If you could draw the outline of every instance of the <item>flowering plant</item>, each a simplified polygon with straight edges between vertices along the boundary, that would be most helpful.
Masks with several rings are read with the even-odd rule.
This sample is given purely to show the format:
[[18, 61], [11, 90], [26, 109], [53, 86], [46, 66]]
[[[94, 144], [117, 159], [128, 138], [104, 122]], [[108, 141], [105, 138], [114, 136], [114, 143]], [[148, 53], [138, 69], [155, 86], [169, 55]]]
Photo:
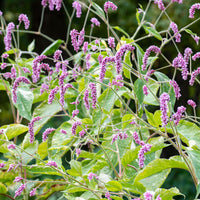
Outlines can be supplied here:
[[[40, 4], [43, 8], [40, 25], [37, 32], [28, 30], [30, 23], [26, 14], [20, 14], [17, 25], [12, 22], [6, 23], [2, 12], [0, 13], [1, 23], [1, 33], [4, 37], [5, 51], [1, 56], [0, 90], [7, 92], [13, 116], [13, 124], [0, 126], [0, 151], [2, 155], [0, 163], [1, 173], [0, 194], [11, 199], [45, 199], [58, 193], [61, 199], [69, 199], [82, 200], [86, 199], [143, 200], [171, 200], [178, 195], [184, 195], [175, 187], [167, 189], [161, 187], [173, 168], [180, 168], [189, 172], [196, 187], [196, 199], [200, 192], [200, 134], [199, 119], [196, 115], [196, 104], [192, 99], [188, 99], [187, 104], [175, 108], [175, 104], [181, 97], [181, 90], [178, 84], [177, 74], [181, 75], [181, 79], [188, 81], [191, 88], [198, 80], [200, 68], [194, 69], [193, 64], [200, 56], [200, 52], [193, 53], [192, 44], [183, 50], [179, 50], [179, 44], [184, 37], [192, 37], [198, 46], [199, 37], [189, 29], [192, 25], [200, 20], [199, 13], [195, 13], [200, 7], [199, 3], [193, 4], [187, 12], [192, 21], [181, 28], [169, 17], [167, 11], [169, 7], [183, 4], [182, 0], [148, 0], [145, 10], [141, 7], [136, 10], [136, 16], [138, 25], [132, 37], [119, 27], [114, 27], [109, 24], [109, 14], [118, 10], [117, 5], [110, 1], [106, 1], [103, 8], [93, 1], [86, 2], [77, 0], [72, 3], [73, 13], [69, 13], [62, 0], [42, 0]], [[63, 8], [69, 20], [66, 41], [52, 39], [41, 32], [45, 9], [60, 11]], [[40, 55], [34, 51], [34, 40], [28, 47], [28, 52], [20, 49], [20, 32], [35, 34], [45, 38], [52, 42]], [[171, 145], [176, 149], [179, 154], [168, 159], [161, 158], [161, 153], [164, 148]], [[147, 21], [148, 11], [151, 6], [158, 7], [160, 13], [154, 24]], [[102, 22], [107, 25], [107, 38], [98, 38], [92, 35], [94, 29], [98, 29]], [[168, 44], [173, 45], [177, 52], [171, 62], [165, 54]], [[73, 18], [85, 18], [84, 23], [80, 30], [72, 29]], [[155, 38], [155, 43], [145, 49], [139, 44], [150, 38]], [[158, 24], [163, 18], [167, 17], [168, 23], [164, 30], [158, 30]], [[164, 72], [166, 68], [174, 73], [171, 79]], [[189, 115], [185, 106], [193, 108], [193, 115]], [[82, 7], [87, 9], [86, 16], [82, 15]], [[89, 23], [91, 27], [89, 34], [85, 28]], [[119, 37], [116, 31], [122, 32], [123, 36]], [[184, 32], [190, 34], [182, 36]]]

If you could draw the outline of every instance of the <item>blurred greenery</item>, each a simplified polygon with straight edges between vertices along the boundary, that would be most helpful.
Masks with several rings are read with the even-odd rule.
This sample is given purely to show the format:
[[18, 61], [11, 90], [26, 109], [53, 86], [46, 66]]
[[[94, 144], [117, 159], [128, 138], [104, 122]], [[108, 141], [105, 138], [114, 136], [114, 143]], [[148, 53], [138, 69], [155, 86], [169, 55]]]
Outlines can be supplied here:
[[[37, 30], [40, 22], [40, 17], [42, 8], [40, 4], [42, 0], [0, 0], [0, 10], [2, 10], [7, 23], [11, 21], [17, 23], [17, 19], [20, 13], [24, 13], [27, 14], [31, 22], [31, 30]], [[115, 0], [114, 2], [120, 8], [115, 12], [109, 13], [109, 20], [111, 25], [120, 27], [126, 31], [129, 35], [133, 35], [137, 27], [137, 23], [135, 15], [136, 13], [136, 9], [139, 8], [139, 3], [145, 8], [147, 1], [135, 0]], [[59, 12], [55, 11], [50, 11], [46, 8], [45, 13], [44, 23], [42, 28], [42, 32], [55, 39], [63, 39], [65, 40], [68, 21], [63, 9]], [[171, 173], [164, 185], [166, 188], [174, 186], [176, 186], [187, 196], [187, 200], [194, 198], [195, 189], [192, 180], [188, 173], [182, 170], [173, 169]], [[171, 18], [171, 20], [176, 22], [180, 28], [192, 21], [188, 17], [188, 9], [192, 4], [198, 2], [194, 0], [189, 1], [183, 0], [184, 4], [180, 5], [176, 2], [166, 11]], [[190, 98], [197, 102], [198, 107], [197, 110], [197, 115], [200, 115], [200, 109], [199, 98], [200, 100], [199, 86], [195, 85], [195, 87], [188, 87], [188, 81], [184, 81], [180, 78], [180, 74], [177, 75], [177, 81], [181, 87], [182, 96], [176, 105], [186, 105], [187, 98]], [[0, 91], [0, 125], [8, 124], [12, 122], [12, 114], [8, 98], [5, 92]], [[199, 47], [196, 44], [192, 37], [185, 33], [182, 33], [183, 37], [188, 38], [182, 40], [181, 44], [177, 44], [181, 53], [187, 47], [192, 47], [193, 52], [197, 52]], [[154, 3], [149, 11], [147, 20], [152, 23], [154, 23], [161, 12]], [[177, 52], [173, 45], [169, 44], [163, 51], [164, 55], [171, 61], [177, 56]], [[27, 49], [27, 47], [35, 37], [34, 35], [20, 34], [21, 38], [21, 49]], [[36, 52], [40, 53], [50, 43], [44, 39], [36, 37]], [[101, 28], [94, 28], [93, 34], [98, 37], [106, 37], [107, 34], [105, 25], [101, 24]], [[165, 29], [169, 26], [169, 20], [164, 14], [162, 18], [162, 23], [159, 23], [156, 27], [158, 31]], [[143, 47], [144, 51], [149, 46], [157, 42], [155, 39], [149, 38], [140, 42], [139, 45]], [[81, 25], [83, 24], [84, 18], [79, 19], [73, 19], [72, 28], [82, 29]], [[71, 3], [72, 5], [72, 0], [63, 0], [70, 14], [72, 12]], [[200, 23], [197, 23], [191, 27], [191, 30], [196, 33], [199, 28]], [[3, 36], [0, 36], [0, 47], [1, 45], [0, 53], [3, 53]], [[104, 0], [93, 0], [102, 7], [105, 2]], [[170, 77], [172, 77], [173, 72], [168, 69], [164, 72]], [[90, 26], [86, 26], [86, 34], [89, 34]], [[143, 36], [145, 32], [142, 29], [139, 34], [139, 37]], [[51, 121], [48, 123], [56, 123], [57, 125], [60, 123]], [[183, 197], [178, 197], [175, 199], [183, 199]], [[187, 112], [192, 114], [192, 109]], [[84, 9], [83, 15], [87, 12]], [[158, 63], [157, 65], [162, 65], [162, 63]], [[91, 14], [91, 18], [95, 15]], [[120, 32], [119, 36], [123, 36]], [[170, 0], [166, 0], [168, 3]]]

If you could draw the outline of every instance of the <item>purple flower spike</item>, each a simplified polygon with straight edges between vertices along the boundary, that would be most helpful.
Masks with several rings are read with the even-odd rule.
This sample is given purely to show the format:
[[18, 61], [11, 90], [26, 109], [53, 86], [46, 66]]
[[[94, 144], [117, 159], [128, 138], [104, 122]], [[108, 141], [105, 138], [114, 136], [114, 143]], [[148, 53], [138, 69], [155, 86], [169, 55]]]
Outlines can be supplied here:
[[34, 188], [30, 191], [29, 196], [35, 196], [36, 194], [36, 188]]
[[110, 1], [106, 1], [108, 2], [105, 2], [104, 6], [104, 10], [107, 14], [108, 10], [109, 9], [111, 8], [113, 11], [116, 10], [117, 10], [117, 6], [113, 3]]
[[143, 86], [143, 91], [144, 95], [146, 95], [147, 97], [148, 93], [148, 89], [146, 85]]
[[72, 118], [73, 118], [78, 115], [79, 111], [78, 109], [74, 110], [73, 110], [72, 114]]
[[97, 18], [93, 17], [95, 18], [93, 18], [90, 20], [92, 24], [90, 25], [93, 27], [95, 26], [93, 25], [100, 26], [100, 23]]
[[175, 2], [179, 2], [177, 3], [181, 4], [184, 2], [181, 0], [171, 0], [171, 3]]
[[107, 57], [107, 56], [102, 60], [101, 64], [100, 73], [99, 78], [100, 76], [100, 80], [102, 83], [105, 76], [106, 68], [106, 64], [109, 62], [115, 62], [115, 57]]
[[143, 195], [145, 199], [146, 200], [153, 200], [154, 192], [148, 191], [143, 194]]
[[83, 47], [84, 48], [82, 48], [84, 53], [86, 53], [88, 49], [88, 42], [84, 42]]
[[144, 144], [141, 148], [138, 154], [139, 163], [139, 167], [142, 168], [144, 167], [144, 162], [145, 160], [144, 153], [148, 153], [146, 152], [150, 151], [152, 145], [148, 144]]
[[57, 86], [53, 89], [52, 89], [49, 95], [48, 100], [48, 104], [52, 104], [53, 101], [56, 93], [59, 91], [59, 87]]
[[192, 58], [195, 62], [196, 60], [196, 59], [200, 58], [200, 52], [197, 52], [196, 54], [192, 56]]
[[193, 53], [191, 47], [190, 49], [189, 47], [185, 49], [184, 54], [184, 59], [186, 63], [186, 65], [188, 65], [191, 54]]
[[189, 18], [194, 18], [194, 15], [197, 8], [199, 11], [200, 7], [200, 3], [196, 3], [192, 5], [189, 11]]
[[5, 167], [5, 163], [0, 163], [0, 169]]
[[193, 71], [191, 75], [191, 77], [189, 83], [192, 87], [195, 81], [196, 76], [200, 74], [200, 67], [198, 68], [196, 69], [198, 70]]
[[63, 129], [60, 130], [61, 133], [66, 135], [68, 133]]
[[123, 54], [128, 50], [128, 51], [132, 51], [136, 48], [128, 44], [124, 44], [124, 46], [123, 44], [117, 52], [115, 56], [115, 58], [116, 70], [118, 74], [122, 71], [122, 66], [121, 62]]
[[16, 149], [16, 148], [15, 144], [10, 144], [6, 147], [9, 149]]
[[88, 176], [89, 183], [94, 177], [98, 180], [98, 176], [94, 173], [89, 173]]
[[170, 27], [173, 31], [175, 36], [176, 40], [177, 43], [181, 42], [181, 38], [180, 40], [181, 37], [181, 34], [177, 32], [180, 32], [178, 30], [178, 26], [175, 24], [177, 23], [171, 22]]
[[94, 108], [96, 108], [97, 96], [96, 86], [95, 83], [90, 83], [89, 86], [91, 90], [92, 104], [92, 108], [96, 109]]
[[58, 167], [55, 161], [50, 161], [45, 165], [48, 166], [53, 166], [57, 168]]
[[11, 47], [12, 35], [11, 35], [14, 28], [15, 28], [15, 24], [12, 22], [10, 22], [7, 26], [6, 30], [6, 34], [4, 38], [5, 50], [7, 51], [11, 49]]
[[162, 0], [155, 0], [154, 3], [157, 4], [159, 9], [163, 11], [165, 10], [165, 8]]
[[71, 129], [72, 133], [72, 135], [75, 135], [76, 134], [76, 130], [78, 126], [82, 124], [83, 123], [79, 121], [75, 121], [77, 122], [74, 122]]
[[84, 98], [83, 96], [84, 104], [87, 110], [91, 109], [90, 108], [89, 99], [89, 91], [87, 88], [84, 93]]
[[16, 198], [16, 197], [21, 195], [21, 194], [25, 188], [26, 187], [25, 184], [21, 184], [21, 186], [15, 191], [15, 195], [14, 198]]
[[188, 105], [189, 105], [193, 107], [193, 110], [196, 106], [196, 104], [193, 100], [189, 100], [187, 101]]
[[28, 125], [29, 132], [30, 136], [30, 143], [33, 143], [34, 139], [35, 139], [34, 134], [34, 129], [33, 131], [34, 124], [35, 122], [41, 120], [41, 116], [40, 118], [39, 116], [32, 119], [32, 120]]
[[77, 148], [76, 151], [77, 157], [80, 155], [81, 151], [81, 149]]
[[89, 61], [91, 57], [91, 54], [87, 54], [85, 58], [86, 60], [86, 69], [89, 70], [90, 68], [90, 62]]
[[156, 53], [160, 53], [160, 48], [159, 48], [156, 46], [153, 45], [149, 47], [146, 51], [143, 58], [143, 62], [142, 69], [143, 71], [146, 70], [147, 66], [148, 58], [150, 54], [152, 51]]
[[172, 85], [175, 93], [176, 98], [179, 99], [181, 96], [180, 92], [180, 88], [177, 83], [178, 82], [170, 80], [170, 85]]
[[166, 126], [168, 121], [167, 110], [167, 102], [171, 101], [170, 100], [170, 96], [166, 93], [163, 93], [160, 97], [160, 109], [162, 113], [161, 117], [162, 121], [162, 126], [164, 127]]
[[74, 1], [72, 5], [72, 7], [76, 9], [76, 17], [79, 18], [81, 17], [82, 12], [81, 8], [81, 4], [77, 1]]
[[110, 48], [115, 48], [115, 38], [113, 37], [109, 37], [108, 39], [108, 43]]
[[108, 191], [105, 193], [105, 197], [109, 200], [113, 200], [109, 197], [111, 197], [110, 193]]
[[25, 29], [28, 29], [30, 25], [30, 22], [26, 14], [20, 14], [18, 18], [18, 19], [20, 23], [23, 21], [25, 26]]
[[42, 139], [43, 142], [47, 140], [49, 134], [50, 134], [54, 131], [56, 130], [53, 128], [48, 128], [43, 132]]
[[30, 82], [26, 77], [20, 76], [22, 77], [18, 77], [15, 81], [13, 85], [12, 91], [13, 95], [13, 102], [16, 103], [17, 103], [17, 89], [18, 87], [21, 82], [28, 84], [30, 84]]
[[183, 114], [186, 110], [187, 109], [183, 106], [181, 106], [177, 108], [177, 112], [175, 114], [174, 113], [172, 117], [174, 120], [175, 125], [178, 125], [179, 122], [183, 116]]
[[59, 59], [62, 53], [62, 51], [60, 50], [56, 50], [58, 51], [55, 51], [53, 59], [54, 59], [54, 62], [57, 62]]
[[16, 177], [13, 182], [19, 182], [24, 179], [21, 177]]

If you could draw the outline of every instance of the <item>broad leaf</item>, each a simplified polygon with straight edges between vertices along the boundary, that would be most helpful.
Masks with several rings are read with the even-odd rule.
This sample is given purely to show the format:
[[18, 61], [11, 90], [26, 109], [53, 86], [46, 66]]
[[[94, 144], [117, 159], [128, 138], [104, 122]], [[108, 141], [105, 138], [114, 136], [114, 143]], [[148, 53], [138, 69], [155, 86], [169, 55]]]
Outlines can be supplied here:
[[48, 56], [53, 54], [59, 47], [64, 41], [59, 39], [55, 41], [44, 50], [41, 54], [44, 55]]
[[152, 27], [143, 26], [146, 32], [152, 35], [159, 40], [163, 41], [162, 40], [162, 37], [161, 36], [158, 32], [157, 30]]

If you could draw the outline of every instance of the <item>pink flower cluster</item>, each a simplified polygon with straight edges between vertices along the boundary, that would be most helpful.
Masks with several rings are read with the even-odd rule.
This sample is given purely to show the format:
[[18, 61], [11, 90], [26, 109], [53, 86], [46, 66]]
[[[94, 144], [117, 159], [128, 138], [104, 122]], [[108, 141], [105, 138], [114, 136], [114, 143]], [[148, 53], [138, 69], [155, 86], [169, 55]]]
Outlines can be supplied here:
[[148, 93], [148, 89], [146, 85], [143, 86], [143, 91], [144, 95], [146, 95], [147, 97]]
[[76, 9], [76, 17], [79, 18], [81, 17], [82, 12], [81, 8], [81, 4], [77, 1], [74, 1], [72, 5], [72, 7]]
[[161, 51], [159, 50], [161, 49], [156, 46], [153, 45], [149, 47], [146, 51], [143, 58], [143, 62], [142, 69], [143, 71], [146, 70], [147, 66], [148, 58], [150, 54], [152, 51], [156, 53], [160, 53]]
[[107, 14], [108, 10], [109, 9], [111, 8], [113, 11], [116, 10], [117, 10], [117, 6], [112, 2], [110, 1], [106, 1], [108, 2], [105, 2], [104, 6], [104, 10]]
[[33, 83], [36, 83], [39, 79], [40, 75], [41, 67], [38, 66], [39, 63], [43, 61], [43, 60], [47, 58], [47, 56], [43, 55], [39, 55], [41, 56], [37, 56], [33, 61], [33, 64], [32, 69], [33, 73], [32, 77]]
[[164, 127], [166, 126], [168, 122], [167, 109], [167, 102], [171, 101], [170, 100], [170, 98], [169, 94], [168, 94], [164, 92], [164, 93], [161, 94], [160, 99], [160, 109], [162, 114], [161, 116], [162, 122], [162, 126]]
[[14, 23], [12, 22], [10, 22], [7, 26], [6, 30], [6, 34], [4, 38], [5, 50], [7, 51], [11, 49], [12, 34], [12, 32], [15, 27]]
[[[117, 87], [121, 87], [125, 84], [121, 81], [123, 81], [123, 78], [121, 74], [120, 74], [116, 76], [115, 80], [112, 80], [112, 83], [109, 83], [109, 85], [116, 85]], [[119, 88], [115, 89], [118, 90], [118, 89]]]
[[177, 108], [177, 112], [174, 114], [173, 114], [172, 118], [174, 121], [175, 125], [178, 125], [179, 122], [183, 116], [183, 114], [186, 110], [187, 109], [183, 106], [181, 106]]
[[162, 0], [155, 0], [154, 3], [157, 4], [159, 9], [163, 11], [165, 10], [165, 8]]
[[49, 162], [45, 165], [48, 166], [53, 166], [57, 168], [58, 167], [56, 162], [54, 161], [47, 161]]
[[92, 172], [88, 174], [88, 178], [89, 182], [95, 177], [98, 181], [98, 177], [94, 172], [93, 174]]
[[115, 48], [115, 38], [113, 37], [109, 37], [108, 40], [108, 44], [110, 48]]
[[200, 67], [198, 67], [197, 70], [193, 71], [191, 75], [191, 77], [189, 83], [192, 87], [195, 81], [196, 76], [200, 74]]
[[96, 108], [97, 98], [97, 94], [96, 87], [95, 83], [89, 83], [89, 87], [91, 91], [92, 103], [92, 108], [96, 109], [94, 108]]
[[147, 82], [148, 81], [150, 77], [150, 76], [156, 71], [152, 69], [152, 70], [147, 71], [147, 72], [144, 78]]
[[73, 46], [75, 51], [78, 52], [78, 51], [80, 47], [83, 43], [84, 41], [84, 37], [85, 31], [82, 29], [80, 32], [80, 34], [76, 29], [72, 29], [70, 33], [72, 46]]
[[94, 17], [90, 20], [92, 24], [91, 25], [93, 28], [94, 26], [95, 25], [100, 27], [100, 23], [97, 18]]
[[170, 85], [172, 85], [175, 93], [176, 98], [179, 99], [181, 96], [180, 92], [180, 88], [175, 80], [171, 81], [173, 80], [170, 80]]
[[104, 76], [105, 78], [106, 68], [106, 64], [109, 62], [115, 62], [115, 57], [109, 57], [105, 56], [107, 57], [103, 58], [102, 62], [100, 64], [101, 68], [100, 69], [100, 73], [99, 77], [101, 82], [103, 82]]
[[193, 110], [196, 106], [196, 104], [193, 100], [189, 100], [187, 101], [188, 105], [189, 105], [193, 107]]
[[15, 178], [13, 182], [19, 182], [24, 179], [21, 177], [15, 177]]
[[26, 14], [20, 14], [18, 18], [18, 19], [20, 23], [23, 21], [25, 25], [25, 29], [28, 29], [30, 25], [30, 22]]
[[118, 132], [117, 134], [113, 134], [112, 137], [112, 139], [111, 144], [113, 144], [116, 140], [120, 139], [118, 140], [123, 140], [127, 138], [128, 136], [126, 132], [122, 133], [124, 132]]
[[86, 53], [88, 49], [88, 42], [84, 42], [83, 47], [82, 49], [84, 53]]
[[34, 188], [30, 191], [29, 196], [35, 196], [36, 194], [36, 188]]
[[43, 142], [47, 140], [49, 134], [50, 134], [54, 131], [56, 130], [53, 128], [48, 128], [43, 132], [42, 139]]
[[54, 54], [54, 58], [53, 56], [54, 62], [57, 62], [59, 59], [62, 53], [62, 51], [60, 50], [56, 50]]
[[84, 93], [84, 98], [83, 96], [84, 104], [87, 110], [91, 109], [90, 108], [89, 99], [89, 91], [87, 88]]
[[[172, 65], [173, 67], [177, 68], [181, 68], [182, 70], [182, 78], [185, 80], [187, 80], [188, 71], [187, 67], [187, 63], [185, 59], [183, 57], [181, 53], [179, 53], [177, 57], [173, 60]], [[186, 58], [187, 60], [187, 55]]]
[[25, 188], [26, 187], [25, 184], [21, 184], [21, 186], [15, 191], [15, 195], [14, 198], [16, 198], [16, 197], [21, 195], [21, 194]]
[[77, 127], [81, 125], [83, 123], [79, 121], [75, 121], [72, 126], [71, 131], [72, 131], [72, 135], [76, 135], [76, 131]]
[[35, 122], [41, 120], [41, 117], [38, 116], [32, 119], [32, 120], [28, 125], [30, 137], [30, 143], [33, 143], [34, 139], [34, 128], [33, 130], [34, 124]]
[[113, 200], [109, 197], [111, 197], [110, 193], [108, 191], [105, 193], [105, 197], [109, 200]]
[[182, 4], [183, 1], [181, 0], [171, 0], [171, 3], [175, 2], [179, 2], [177, 3]]
[[194, 15], [197, 8], [199, 11], [200, 7], [200, 3], [196, 3], [192, 5], [189, 11], [189, 18], [194, 18]]
[[173, 22], [171, 22], [170, 27], [173, 31], [175, 36], [176, 40], [177, 43], [181, 42], [181, 34], [179, 33], [177, 24]]
[[140, 140], [138, 135], [137, 132], [134, 132], [133, 135], [134, 141], [135, 139], [136, 144], [138, 144], [142, 146], [140, 150], [139, 149], [138, 157], [139, 161], [138, 163], [140, 168], [143, 168], [144, 167], [144, 163], [145, 159], [144, 154], [151, 150], [152, 145], [148, 144], [145, 144], [145, 142]]
[[56, 10], [59, 11], [61, 8], [62, 4], [62, 0], [42, 0], [41, 3], [42, 6], [45, 7], [47, 6], [47, 1], [49, 4], [49, 8], [52, 12], [54, 10], [54, 6], [56, 6]]
[[22, 77], [18, 77], [14, 82], [12, 90], [13, 97], [13, 101], [16, 105], [17, 101], [17, 89], [20, 83], [22, 82], [28, 84], [30, 84], [30, 82], [26, 77], [20, 76]]
[[86, 61], [86, 69], [89, 70], [90, 68], [90, 62], [89, 61], [91, 57], [91, 54], [88, 53], [85, 57]]
[[115, 56], [115, 58], [116, 70], [118, 74], [122, 71], [122, 65], [121, 63], [123, 54], [128, 50], [128, 51], [132, 51], [136, 48], [128, 44], [124, 44], [124, 46], [123, 44], [117, 52]]

